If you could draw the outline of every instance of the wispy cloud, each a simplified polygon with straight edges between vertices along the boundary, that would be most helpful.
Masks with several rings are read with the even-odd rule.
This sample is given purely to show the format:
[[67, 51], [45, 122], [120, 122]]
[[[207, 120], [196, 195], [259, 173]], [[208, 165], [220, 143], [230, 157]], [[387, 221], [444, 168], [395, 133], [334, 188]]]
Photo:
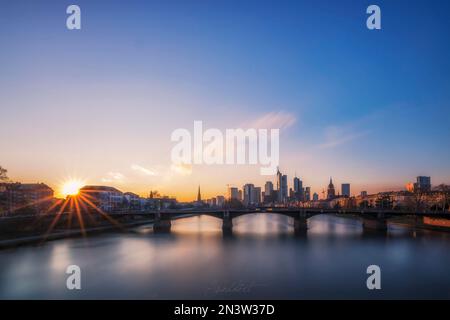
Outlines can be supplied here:
[[277, 112], [271, 112], [264, 114], [256, 119], [243, 124], [243, 127], [249, 128], [264, 129], [286, 129], [290, 127], [295, 124], [297, 119], [293, 114], [281, 111]]
[[108, 172], [106, 177], [102, 178], [102, 181], [108, 183], [120, 183], [124, 182], [125, 178], [125, 177], [122, 173], [118, 172]]
[[325, 141], [317, 146], [321, 149], [332, 148], [346, 143], [355, 140], [368, 134], [369, 130], [357, 131], [351, 127], [330, 126], [326, 128], [324, 133]]
[[156, 170], [147, 168], [144, 167], [136, 164], [132, 164], [131, 167], [131, 169], [141, 174], [148, 176], [157, 176], [158, 174], [158, 172]]
[[192, 165], [186, 164], [172, 164], [171, 167], [171, 171], [176, 174], [182, 175], [184, 176], [193, 174], [192, 173]]

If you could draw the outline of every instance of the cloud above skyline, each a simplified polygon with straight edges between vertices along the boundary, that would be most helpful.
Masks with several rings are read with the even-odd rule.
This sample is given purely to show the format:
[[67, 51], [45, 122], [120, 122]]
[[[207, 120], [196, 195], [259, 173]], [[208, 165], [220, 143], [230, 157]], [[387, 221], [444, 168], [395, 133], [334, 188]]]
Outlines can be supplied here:
[[153, 169], [149, 169], [142, 166], [136, 164], [132, 164], [131, 167], [132, 170], [146, 176], [156, 176], [160, 174], [155, 170]]
[[292, 126], [296, 123], [297, 119], [295, 115], [291, 113], [283, 111], [272, 111], [274, 112], [269, 112], [261, 115], [254, 120], [249, 121], [242, 124], [242, 127], [246, 128], [263, 129], [281, 129], [279, 130], [287, 129]]

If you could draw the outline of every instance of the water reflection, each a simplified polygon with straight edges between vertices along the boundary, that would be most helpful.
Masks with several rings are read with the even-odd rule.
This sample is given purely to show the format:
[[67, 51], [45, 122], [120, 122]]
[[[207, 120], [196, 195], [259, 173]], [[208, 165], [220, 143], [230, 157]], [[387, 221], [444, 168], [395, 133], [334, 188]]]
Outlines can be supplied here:
[[[450, 235], [445, 233], [417, 230], [391, 225], [386, 233], [369, 233], [363, 230], [359, 220], [332, 216], [315, 216], [308, 221], [308, 232], [300, 235], [294, 233], [293, 220], [285, 216], [265, 214], [241, 216], [233, 221], [232, 235], [223, 236], [221, 220], [207, 216], [183, 218], [173, 221], [170, 234], [153, 234], [151, 226], [138, 227], [126, 233], [93, 235], [86, 239], [66, 239], [46, 243], [40, 246], [32, 246], [0, 251], [0, 298], [126, 298], [148, 299], [187, 298], [241, 298], [245, 299], [260, 298], [446, 298], [450, 298], [450, 277], [447, 271], [450, 264]], [[68, 291], [65, 286], [66, 276], [65, 268], [70, 264], [80, 265], [82, 272], [82, 291]], [[367, 290], [365, 285], [367, 265], [378, 264], [382, 271], [382, 290], [377, 292]]]

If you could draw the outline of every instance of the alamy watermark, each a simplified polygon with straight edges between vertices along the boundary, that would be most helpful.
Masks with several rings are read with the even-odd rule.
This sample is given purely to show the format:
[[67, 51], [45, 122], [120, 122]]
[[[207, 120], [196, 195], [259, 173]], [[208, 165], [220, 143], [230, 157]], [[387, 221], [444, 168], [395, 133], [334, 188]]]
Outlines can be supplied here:
[[369, 267], [368, 265], [366, 272], [369, 276], [366, 281], [366, 285], [369, 290], [380, 290], [381, 288], [381, 268], [377, 265], [370, 265]]
[[171, 135], [171, 141], [178, 143], [172, 148], [171, 155], [172, 164], [181, 165], [203, 164], [212, 165], [216, 164], [221, 165], [225, 164], [230, 165], [238, 164], [261, 165], [260, 172], [261, 175], [275, 175], [279, 162], [279, 129], [226, 129], [224, 134], [220, 129], [212, 128], [203, 131], [203, 121], [194, 121], [193, 134], [187, 129], [181, 128], [174, 130]]
[[[66, 26], [68, 30], [81, 30], [81, 8], [77, 5], [73, 4], [68, 6], [66, 10], [66, 14], [70, 14], [69, 15], [66, 20]], [[369, 30], [381, 30], [381, 8], [377, 5], [369, 5], [366, 10], [366, 13], [370, 15], [366, 21], [366, 25]]]
[[70, 275], [66, 278], [66, 286], [68, 290], [81, 290], [81, 270], [79, 266], [77, 265], [69, 265], [66, 269], [66, 274]]

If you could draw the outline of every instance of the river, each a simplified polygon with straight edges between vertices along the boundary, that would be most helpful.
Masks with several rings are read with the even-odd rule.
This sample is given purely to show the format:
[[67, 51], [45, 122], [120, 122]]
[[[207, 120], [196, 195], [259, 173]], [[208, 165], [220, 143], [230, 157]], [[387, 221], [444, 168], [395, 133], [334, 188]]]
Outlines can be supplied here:
[[[302, 236], [295, 235], [292, 228], [293, 220], [285, 216], [266, 214], [251, 214], [234, 219], [233, 235], [222, 236], [221, 221], [209, 216], [197, 216], [173, 220], [171, 234], [154, 234], [151, 225], [132, 228], [127, 232], [90, 235], [86, 238], [75, 238], [50, 241], [41, 245], [19, 247], [0, 250], [0, 299], [9, 299], [234, 299], [349, 299], [358, 298], [369, 299], [392, 298], [450, 298], [450, 233], [410, 229], [406, 227], [390, 225], [387, 234], [368, 234], [363, 232], [360, 220], [335, 216], [316, 216], [310, 219], [308, 233]], [[81, 290], [67, 290], [66, 285], [66, 267], [75, 264], [81, 268]], [[368, 290], [366, 284], [367, 275], [366, 270], [369, 265], [378, 265], [381, 269], [381, 290]]]

